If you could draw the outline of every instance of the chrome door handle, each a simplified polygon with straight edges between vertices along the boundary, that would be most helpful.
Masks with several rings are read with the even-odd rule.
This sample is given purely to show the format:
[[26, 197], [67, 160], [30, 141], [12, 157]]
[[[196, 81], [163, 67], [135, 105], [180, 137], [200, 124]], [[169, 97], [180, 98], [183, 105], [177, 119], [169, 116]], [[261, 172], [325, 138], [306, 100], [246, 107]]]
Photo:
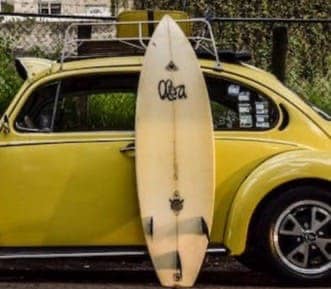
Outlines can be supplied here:
[[121, 148], [120, 151], [122, 153], [132, 152], [135, 151], [135, 144], [133, 143], [131, 143], [126, 146]]

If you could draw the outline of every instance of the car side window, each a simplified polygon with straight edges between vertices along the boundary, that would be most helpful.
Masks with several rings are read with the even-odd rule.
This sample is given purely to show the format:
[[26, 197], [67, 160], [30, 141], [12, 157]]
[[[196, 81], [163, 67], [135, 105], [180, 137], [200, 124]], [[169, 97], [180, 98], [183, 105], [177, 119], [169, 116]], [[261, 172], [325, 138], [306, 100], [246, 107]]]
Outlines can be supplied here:
[[50, 132], [52, 128], [52, 122], [54, 107], [55, 99], [59, 83], [60, 82], [54, 82], [42, 86], [36, 89], [29, 98], [25, 104], [18, 117], [16, 121], [16, 127], [19, 131], [34, 132]]
[[269, 98], [255, 90], [238, 83], [235, 83], [224, 79], [208, 76], [206, 76], [206, 80], [211, 104], [214, 128], [216, 130], [267, 130], [272, 128], [276, 125], [279, 116], [277, 108], [275, 104]]
[[135, 107], [138, 79], [138, 74], [106, 74], [97, 76], [83, 76], [74, 78], [66, 79], [62, 81], [61, 91], [57, 108], [54, 130], [56, 132], [113, 131], [130, 131], [134, 129]]
[[[44, 126], [47, 126], [48, 131], [59, 132], [112, 131], [131, 131], [134, 129], [135, 111], [135, 106], [139, 74], [129, 73], [131, 74], [114, 74], [86, 75], [66, 78], [59, 81], [58, 84], [51, 88], [50, 85], [37, 89], [30, 97], [20, 114], [16, 122], [18, 129], [25, 131], [45, 131]], [[39, 103], [44, 103], [46, 102], [50, 104], [42, 110], [37, 108]]]

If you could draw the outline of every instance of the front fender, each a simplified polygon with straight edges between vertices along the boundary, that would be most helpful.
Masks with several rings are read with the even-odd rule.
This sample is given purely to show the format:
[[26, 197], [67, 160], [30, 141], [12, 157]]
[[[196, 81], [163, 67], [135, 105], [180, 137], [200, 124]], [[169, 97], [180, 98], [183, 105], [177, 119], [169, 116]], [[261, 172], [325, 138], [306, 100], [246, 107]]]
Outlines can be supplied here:
[[249, 226], [251, 220], [255, 210], [261, 201], [273, 190], [281, 185], [298, 179], [315, 178], [331, 181], [331, 152], [322, 152], [301, 150], [299, 151], [293, 151], [280, 154], [269, 159], [257, 167], [247, 178], [241, 185], [236, 195], [232, 204], [225, 232], [225, 245], [229, 248], [233, 255], [239, 255], [244, 252], [246, 244]]

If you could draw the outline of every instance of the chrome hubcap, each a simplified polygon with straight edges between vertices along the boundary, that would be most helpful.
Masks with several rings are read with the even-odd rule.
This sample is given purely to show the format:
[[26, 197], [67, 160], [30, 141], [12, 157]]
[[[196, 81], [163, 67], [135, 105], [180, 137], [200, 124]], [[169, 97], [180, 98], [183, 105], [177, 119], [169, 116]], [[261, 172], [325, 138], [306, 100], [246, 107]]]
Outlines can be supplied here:
[[305, 231], [302, 233], [303, 239], [306, 243], [307, 243], [311, 244], [315, 242], [317, 239], [318, 238], [315, 232], [311, 231]]
[[331, 269], [331, 207], [325, 203], [309, 200], [294, 203], [281, 214], [277, 220], [273, 236], [273, 241], [278, 255], [283, 263], [293, 270], [300, 273], [309, 275], [320, 274]]

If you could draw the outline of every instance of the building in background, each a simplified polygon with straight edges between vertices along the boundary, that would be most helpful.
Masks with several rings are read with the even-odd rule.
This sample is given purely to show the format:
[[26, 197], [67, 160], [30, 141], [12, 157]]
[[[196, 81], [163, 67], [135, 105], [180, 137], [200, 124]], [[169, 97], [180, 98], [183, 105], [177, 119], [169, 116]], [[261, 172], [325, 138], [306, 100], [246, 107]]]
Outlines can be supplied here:
[[0, 0], [1, 2], [0, 8], [2, 12], [9, 7], [11, 7], [12, 12], [23, 13], [29, 13], [51, 15], [59, 15], [63, 14], [68, 15], [82, 15], [105, 16], [115, 16], [122, 11], [130, 9], [133, 7], [133, 0]]

